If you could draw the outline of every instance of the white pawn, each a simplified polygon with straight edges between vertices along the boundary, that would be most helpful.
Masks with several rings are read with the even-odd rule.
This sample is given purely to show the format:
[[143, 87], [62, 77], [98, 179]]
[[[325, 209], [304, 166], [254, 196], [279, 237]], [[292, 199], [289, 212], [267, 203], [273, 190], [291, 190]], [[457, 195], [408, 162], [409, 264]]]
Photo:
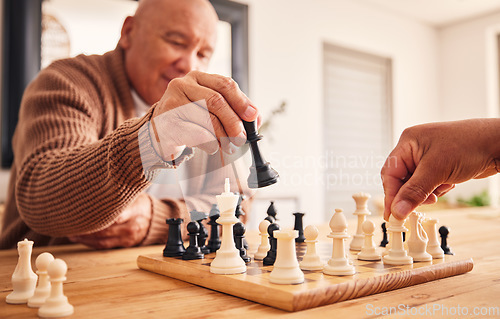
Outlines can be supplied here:
[[324, 267], [323, 273], [329, 275], [352, 275], [355, 273], [355, 269], [353, 265], [349, 263], [349, 261], [346, 256], [344, 240], [350, 236], [347, 233], [347, 222], [342, 210], [343, 209], [335, 209], [335, 212], [330, 221], [329, 225], [332, 230], [328, 237], [333, 239], [333, 245], [332, 256]]
[[296, 254], [295, 244], [295, 240], [298, 236], [298, 230], [285, 230], [283, 231], [277, 230], [272, 234], [277, 240], [277, 245], [276, 258], [273, 269], [269, 276], [270, 283], [281, 284], [298, 284], [304, 282], [304, 274], [300, 269]]
[[389, 218], [388, 228], [387, 229], [391, 234], [390, 240], [392, 244], [388, 254], [383, 257], [383, 263], [393, 265], [401, 265], [412, 264], [413, 260], [411, 256], [408, 256], [406, 250], [404, 249], [402, 233], [409, 230], [403, 226], [405, 220], [400, 220], [396, 219], [392, 214]]
[[317, 238], [319, 233], [318, 229], [313, 225], [308, 225], [304, 230], [305, 242], [307, 246], [305, 255], [304, 255], [302, 260], [299, 264], [302, 270], [319, 270], [323, 269], [323, 264], [320, 259], [320, 256], [317, 254], [316, 249]]
[[44, 252], [38, 256], [35, 263], [37, 268], [36, 272], [38, 276], [38, 285], [35, 290], [33, 295], [28, 301], [28, 307], [39, 307], [43, 305], [50, 294], [51, 287], [48, 274], [47, 269], [49, 265], [54, 259], [53, 255], [47, 252]]
[[429, 218], [425, 218], [423, 222], [423, 226], [427, 234], [429, 240], [427, 246], [426, 251], [431, 255], [433, 259], [440, 259], [444, 258], [444, 252], [440, 245], [438, 237], [437, 226], [438, 219]]
[[267, 220], [263, 220], [259, 225], [259, 229], [261, 238], [261, 243], [258, 248], [257, 252], [255, 253], [254, 258], [256, 260], [262, 260], [266, 257], [268, 250], [269, 252], [270, 247], [267, 229], [270, 224], [271, 223]]
[[412, 257], [415, 262], [421, 262], [432, 261], [432, 257], [426, 250], [428, 239], [426, 232], [425, 232], [421, 223], [423, 219], [423, 215], [421, 213], [413, 212], [409, 215], [409, 223], [410, 229], [408, 238], [406, 241], [408, 248], [408, 254]]
[[68, 302], [68, 298], [63, 294], [63, 283], [66, 279], [67, 267], [66, 263], [61, 259], [56, 259], [50, 263], [47, 270], [50, 278], [51, 286], [50, 296], [46, 300], [44, 304], [39, 308], [38, 313], [39, 317], [48, 318], [64, 317], [73, 314], [74, 310], [73, 306]]
[[354, 235], [350, 244], [350, 250], [360, 251], [363, 245], [364, 237], [362, 230], [362, 225], [366, 219], [366, 216], [371, 215], [371, 213], [367, 207], [367, 202], [371, 195], [367, 193], [361, 193], [363, 192], [352, 195], [352, 196], [356, 203], [356, 211], [352, 214], [357, 215], [358, 223], [356, 233]]
[[374, 261], [381, 260], [381, 253], [377, 252], [375, 244], [373, 240], [374, 230], [375, 232], [375, 226], [374, 222], [370, 220], [366, 220], [362, 225], [362, 229], [364, 233], [365, 238], [364, 239], [364, 244], [357, 256], [359, 260]]
[[33, 271], [31, 265], [31, 259], [32, 249], [34, 242], [27, 239], [22, 240], [24, 241], [19, 241], [17, 246], [19, 256], [17, 265], [11, 278], [13, 288], [13, 292], [6, 297], [6, 302], [10, 304], [22, 304], [27, 302], [29, 298], [33, 296], [35, 289], [37, 280], [37, 276]]

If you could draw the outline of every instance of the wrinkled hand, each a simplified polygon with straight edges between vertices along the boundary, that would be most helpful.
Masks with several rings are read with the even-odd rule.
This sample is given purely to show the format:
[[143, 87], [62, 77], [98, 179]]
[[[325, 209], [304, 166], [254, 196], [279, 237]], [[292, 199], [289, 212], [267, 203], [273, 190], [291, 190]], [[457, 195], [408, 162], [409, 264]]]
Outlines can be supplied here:
[[258, 110], [239, 88], [235, 81], [227, 77], [195, 71], [191, 71], [185, 77], [173, 79], [169, 84], [163, 96], [156, 105], [150, 127], [150, 135], [157, 137], [153, 145], [164, 160], [170, 161], [186, 146], [199, 148], [213, 155], [220, 147], [227, 153], [232, 154], [236, 148], [246, 143], [246, 134], [243, 126], [242, 119], [246, 121], [253, 121], [260, 118]]
[[112, 225], [107, 228], [97, 232], [89, 234], [71, 237], [70, 240], [74, 242], [81, 243], [96, 249], [105, 249], [121, 247], [130, 247], [135, 246], [141, 243], [147, 234], [149, 229], [151, 218], [151, 203], [149, 197], [145, 194], [140, 194], [133, 203], [126, 207]]
[[385, 196], [385, 206], [384, 217], [387, 221], [391, 212], [396, 218], [405, 219], [418, 205], [435, 203], [438, 197], [442, 196], [452, 189], [456, 184], [475, 178], [483, 178], [497, 173], [495, 160], [500, 154], [500, 119], [474, 119], [454, 122], [435, 123], [420, 125], [408, 128], [403, 133], [397, 145], [386, 160], [381, 172]]

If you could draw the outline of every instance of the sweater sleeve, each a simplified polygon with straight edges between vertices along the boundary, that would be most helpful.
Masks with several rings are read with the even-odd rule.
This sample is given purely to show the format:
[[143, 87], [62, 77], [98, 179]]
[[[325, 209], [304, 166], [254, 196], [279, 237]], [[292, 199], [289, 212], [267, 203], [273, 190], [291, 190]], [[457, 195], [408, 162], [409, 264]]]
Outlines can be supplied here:
[[[101, 94], [97, 87], [102, 85], [82, 70], [67, 72], [67, 68], [52, 67], [42, 72], [28, 87], [23, 98], [18, 126], [13, 141], [18, 172], [16, 183], [16, 201], [21, 218], [30, 228], [39, 233], [54, 237], [71, 236], [95, 232], [111, 225], [121, 211], [141, 193], [150, 183], [144, 172], [139, 149], [139, 133], [141, 128], [147, 124], [151, 117], [152, 110], [141, 118], [133, 118], [120, 125], [108, 134], [102, 137], [105, 124], [103, 105], [108, 105], [116, 102]], [[173, 212], [166, 205], [157, 205], [153, 202], [153, 219], [161, 218]], [[150, 226], [150, 234], [154, 237], [156, 226]]]

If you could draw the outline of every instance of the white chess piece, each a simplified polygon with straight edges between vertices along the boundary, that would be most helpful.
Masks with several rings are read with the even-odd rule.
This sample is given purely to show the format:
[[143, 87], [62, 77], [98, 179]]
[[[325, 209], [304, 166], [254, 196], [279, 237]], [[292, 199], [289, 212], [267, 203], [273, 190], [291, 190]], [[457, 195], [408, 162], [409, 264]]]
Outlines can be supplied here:
[[408, 254], [412, 257], [415, 262], [421, 262], [432, 261], [432, 256], [428, 253], [426, 251], [428, 240], [427, 235], [421, 223], [423, 219], [423, 215], [417, 212], [413, 212], [408, 216], [410, 229], [409, 234], [406, 241], [408, 248]]
[[302, 270], [322, 270], [324, 265], [321, 261], [319, 256], [316, 251], [316, 247], [317, 239], [319, 232], [317, 228], [313, 225], [308, 225], [304, 230], [305, 242], [307, 246], [305, 255], [304, 255], [302, 260], [299, 264]]
[[47, 252], [44, 252], [38, 256], [35, 262], [37, 270], [36, 272], [38, 276], [38, 285], [35, 290], [33, 295], [28, 301], [28, 307], [39, 307], [43, 305], [50, 294], [51, 287], [49, 277], [47, 270], [49, 265], [54, 259], [53, 255]]
[[276, 258], [272, 272], [270, 274], [269, 279], [271, 283], [280, 284], [298, 284], [304, 282], [304, 275], [299, 266], [296, 255], [295, 244], [295, 240], [298, 236], [298, 230], [277, 230], [272, 234], [277, 240], [277, 245]]
[[383, 264], [398, 265], [412, 264], [413, 260], [411, 256], [408, 256], [403, 244], [402, 232], [409, 230], [403, 226], [405, 220], [400, 220], [396, 219], [392, 214], [389, 218], [389, 221], [387, 229], [391, 234], [391, 239], [392, 244], [388, 254], [383, 257]]
[[367, 202], [370, 197], [370, 194], [361, 192], [353, 195], [352, 196], [356, 203], [356, 211], [352, 214], [357, 215], [358, 223], [356, 233], [354, 235], [350, 244], [350, 250], [360, 251], [363, 245], [364, 237], [362, 229], [362, 225], [366, 219], [366, 215], [371, 215], [371, 212], [367, 208]]
[[362, 225], [362, 229], [365, 237], [364, 240], [364, 244], [357, 256], [359, 260], [374, 261], [381, 260], [381, 253], [377, 252], [375, 244], [373, 240], [374, 230], [375, 232], [375, 226], [374, 222], [370, 220], [366, 220]]
[[270, 224], [269, 220], [264, 220], [260, 222], [259, 227], [260, 234], [261, 238], [261, 243], [258, 248], [257, 252], [255, 253], [254, 258], [256, 260], [263, 260], [266, 256], [270, 248], [269, 240], [269, 236], [267, 230], [267, 229]]
[[344, 243], [344, 239], [349, 238], [347, 231], [347, 222], [342, 210], [343, 209], [335, 209], [335, 212], [331, 219], [329, 224], [331, 231], [328, 237], [333, 239], [333, 247], [332, 256], [324, 267], [323, 269], [323, 273], [329, 275], [352, 275], [356, 272], [354, 266], [350, 263], [346, 256]]
[[426, 251], [431, 255], [433, 259], [440, 259], [444, 258], [444, 252], [440, 245], [438, 237], [437, 226], [438, 219], [429, 218], [425, 218], [423, 222], [423, 226], [427, 234], [429, 240], [427, 246]]
[[66, 279], [67, 267], [66, 263], [61, 259], [56, 259], [50, 263], [47, 270], [50, 278], [51, 286], [50, 296], [46, 300], [44, 304], [38, 309], [38, 315], [43, 318], [51, 318], [64, 317], [73, 314], [74, 310], [73, 306], [68, 302], [68, 298], [63, 294], [63, 283]]
[[25, 303], [33, 296], [35, 289], [37, 280], [37, 276], [33, 271], [31, 265], [31, 259], [32, 249], [34, 242], [27, 239], [22, 240], [24, 241], [19, 241], [17, 245], [19, 257], [17, 265], [11, 278], [13, 288], [13, 292], [6, 296], [6, 302], [10, 304], [21, 304]]
[[216, 198], [221, 215], [216, 222], [222, 225], [222, 230], [221, 247], [216, 252], [216, 256], [210, 266], [210, 272], [217, 274], [231, 274], [244, 273], [246, 270], [246, 264], [240, 256], [239, 251], [236, 247], [233, 236], [233, 225], [239, 221], [235, 216], [234, 212], [240, 196], [230, 192], [229, 178], [226, 178], [225, 183], [225, 191], [221, 195], [217, 195]]

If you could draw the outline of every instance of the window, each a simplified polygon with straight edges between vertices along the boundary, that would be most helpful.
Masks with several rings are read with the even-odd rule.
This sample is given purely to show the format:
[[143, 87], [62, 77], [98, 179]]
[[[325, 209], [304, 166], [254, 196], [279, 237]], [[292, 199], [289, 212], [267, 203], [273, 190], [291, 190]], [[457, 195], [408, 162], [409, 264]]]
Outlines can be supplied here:
[[342, 208], [348, 213], [353, 212], [354, 202], [351, 198], [352, 194], [363, 191], [371, 194], [372, 198], [383, 194], [380, 176], [380, 170], [391, 147], [392, 122], [391, 101], [391, 61], [385, 58], [329, 44], [324, 44], [324, 122], [325, 176], [325, 205], [327, 216], [331, 216], [331, 212], [336, 208]]

